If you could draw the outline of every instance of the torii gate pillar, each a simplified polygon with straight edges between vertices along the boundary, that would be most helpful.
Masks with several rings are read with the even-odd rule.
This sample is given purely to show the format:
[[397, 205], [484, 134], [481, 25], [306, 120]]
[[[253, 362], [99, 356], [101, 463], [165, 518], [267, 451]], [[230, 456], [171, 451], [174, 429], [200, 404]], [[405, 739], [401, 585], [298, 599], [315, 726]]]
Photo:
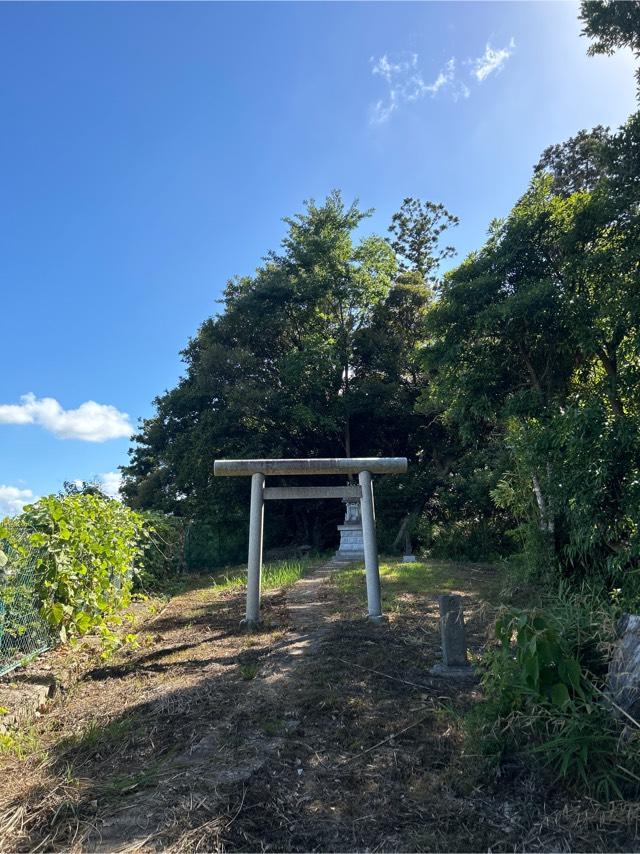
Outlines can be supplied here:
[[375, 515], [375, 509], [373, 491], [372, 477], [370, 471], [360, 471], [359, 476], [359, 482], [361, 490], [361, 510], [365, 563], [368, 610], [368, 618], [373, 621], [380, 621], [382, 617], [380, 584]]
[[264, 508], [264, 492], [265, 476], [261, 473], [253, 473], [251, 486], [248, 564], [246, 614], [244, 622], [249, 627], [257, 625], [259, 621], [261, 586], [261, 578], [263, 547]]
[[[214, 475], [221, 476], [251, 475], [251, 490], [246, 615], [242, 623], [248, 628], [256, 627], [260, 621], [260, 605], [264, 508], [264, 499], [317, 498], [359, 498], [361, 507], [368, 609], [368, 619], [378, 622], [382, 620], [379, 568], [376, 537], [376, 527], [372, 480], [372, 474], [399, 474], [407, 471], [407, 458], [352, 458], [312, 459], [221, 460], [214, 462]], [[331, 487], [289, 487], [265, 488], [265, 475], [329, 475], [358, 473], [359, 486]]]

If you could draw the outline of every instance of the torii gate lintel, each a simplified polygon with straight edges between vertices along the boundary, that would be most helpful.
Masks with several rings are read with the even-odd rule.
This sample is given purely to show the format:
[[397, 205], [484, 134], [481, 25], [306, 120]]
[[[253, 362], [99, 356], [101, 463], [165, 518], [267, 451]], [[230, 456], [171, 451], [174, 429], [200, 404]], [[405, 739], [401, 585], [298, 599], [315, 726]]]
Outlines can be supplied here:
[[[309, 458], [304, 459], [220, 460], [214, 462], [214, 476], [252, 476], [251, 488], [246, 615], [242, 623], [248, 628], [256, 627], [260, 621], [260, 599], [264, 517], [264, 500], [279, 499], [328, 498], [360, 498], [369, 620], [382, 621], [379, 571], [372, 478], [372, 474], [401, 474], [407, 471], [407, 458]], [[265, 487], [265, 476], [270, 475], [324, 475], [357, 474], [359, 483], [342, 487]]]

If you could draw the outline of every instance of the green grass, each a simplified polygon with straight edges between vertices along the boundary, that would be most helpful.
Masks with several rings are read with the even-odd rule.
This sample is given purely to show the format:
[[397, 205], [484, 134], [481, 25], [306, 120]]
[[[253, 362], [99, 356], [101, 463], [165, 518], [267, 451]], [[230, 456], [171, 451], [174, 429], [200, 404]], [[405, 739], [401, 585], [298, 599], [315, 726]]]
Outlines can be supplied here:
[[141, 771], [133, 774], [118, 774], [104, 780], [99, 786], [101, 795], [111, 801], [117, 801], [128, 796], [133, 791], [156, 785], [159, 777], [159, 763], [154, 763]]
[[254, 679], [257, 675], [259, 671], [259, 663], [246, 663], [241, 665], [239, 669], [242, 679], [248, 681]]
[[[299, 580], [310, 565], [310, 559], [303, 559], [299, 560], [286, 560], [265, 564], [262, 570], [262, 590], [268, 590], [289, 587]], [[246, 582], [246, 567], [235, 567], [221, 575], [214, 578], [214, 585], [219, 590], [228, 590], [244, 586]]]
[[130, 736], [136, 725], [134, 720], [127, 718], [123, 719], [117, 719], [104, 723], [96, 720], [92, 721], [80, 732], [61, 739], [57, 747], [59, 754], [64, 755], [68, 753], [92, 755], [101, 751], [108, 751], [113, 750], [114, 746], [121, 744]]
[[43, 753], [36, 731], [34, 727], [30, 727], [25, 729], [16, 729], [0, 733], [0, 755], [11, 755], [21, 760], [23, 760], [36, 753]]
[[286, 723], [284, 718], [272, 717], [261, 720], [260, 727], [264, 734], [270, 737], [274, 737], [282, 734], [286, 729]]
[[[460, 591], [478, 595], [484, 601], [496, 602], [501, 583], [499, 571], [492, 567], [483, 568], [475, 565], [445, 561], [429, 560], [412, 563], [403, 563], [401, 559], [383, 559], [380, 565], [381, 588], [383, 608], [390, 609], [397, 607], [402, 597]], [[365, 596], [364, 566], [360, 564], [334, 573], [334, 581], [344, 601]]]

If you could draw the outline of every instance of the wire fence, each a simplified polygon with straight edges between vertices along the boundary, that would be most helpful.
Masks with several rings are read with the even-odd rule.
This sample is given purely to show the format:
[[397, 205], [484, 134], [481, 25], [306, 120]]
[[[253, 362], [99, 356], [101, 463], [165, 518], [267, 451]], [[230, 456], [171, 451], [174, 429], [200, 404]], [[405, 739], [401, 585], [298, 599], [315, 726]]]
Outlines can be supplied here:
[[16, 549], [3, 540], [1, 546], [2, 552], [0, 570], [0, 677], [8, 672], [49, 648], [55, 643], [54, 635], [39, 613], [39, 605], [35, 590], [36, 568], [38, 553], [29, 543], [26, 534]]

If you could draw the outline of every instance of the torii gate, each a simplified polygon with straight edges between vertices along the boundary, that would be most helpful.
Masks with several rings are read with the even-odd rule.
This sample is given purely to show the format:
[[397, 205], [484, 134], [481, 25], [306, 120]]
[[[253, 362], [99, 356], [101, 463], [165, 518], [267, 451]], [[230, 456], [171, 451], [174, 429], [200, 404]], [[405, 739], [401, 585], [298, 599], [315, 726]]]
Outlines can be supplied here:
[[[382, 621], [379, 571], [372, 478], [372, 474], [401, 474], [407, 471], [407, 458], [340, 458], [318, 459], [296, 459], [218, 460], [214, 463], [214, 476], [252, 476], [251, 488], [246, 615], [242, 623], [249, 629], [260, 623], [260, 597], [263, 542], [264, 501], [273, 499], [346, 498], [360, 499], [364, 548], [368, 610], [369, 620]], [[359, 485], [316, 487], [265, 487], [265, 476], [270, 475], [333, 475], [337, 474], [358, 474]]]

